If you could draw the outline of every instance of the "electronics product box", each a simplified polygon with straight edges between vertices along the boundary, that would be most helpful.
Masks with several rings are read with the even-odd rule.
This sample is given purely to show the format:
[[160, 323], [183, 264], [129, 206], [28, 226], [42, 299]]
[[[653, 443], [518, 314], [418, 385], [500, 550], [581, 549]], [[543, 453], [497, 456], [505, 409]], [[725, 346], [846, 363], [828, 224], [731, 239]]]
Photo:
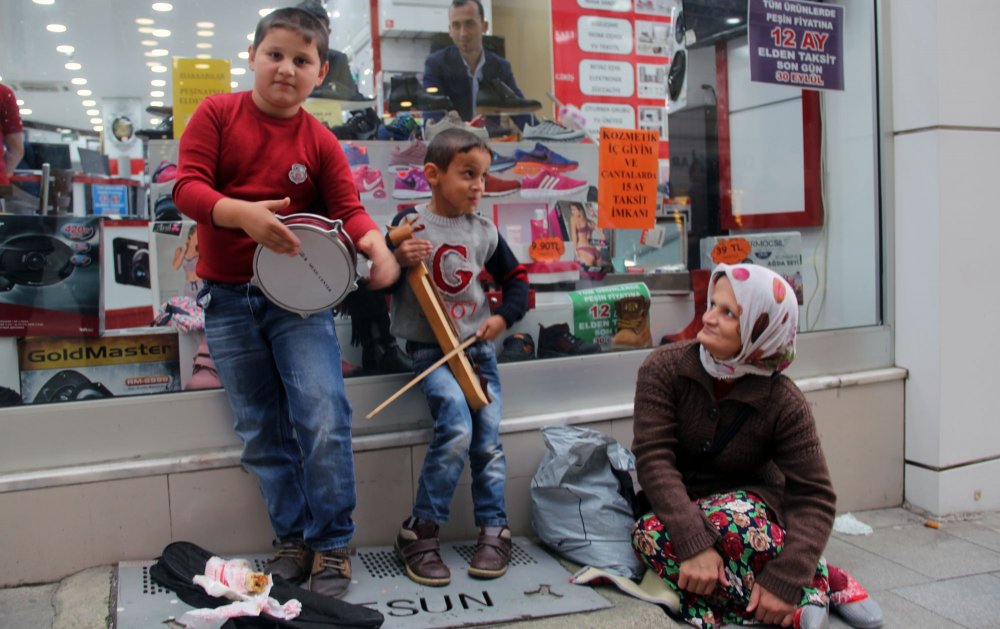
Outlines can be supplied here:
[[101, 259], [101, 314], [100, 319], [102, 331], [149, 325], [153, 318], [153, 299], [151, 287], [151, 264], [149, 248], [149, 233], [148, 222], [143, 220], [104, 220], [102, 224], [101, 240], [104, 244]]
[[152, 296], [154, 307], [159, 308], [162, 303], [173, 297], [182, 296], [196, 297], [202, 285], [201, 279], [196, 275], [195, 270], [198, 260], [198, 245], [196, 223], [191, 221], [150, 222], [148, 235], [152, 262]]
[[96, 336], [100, 333], [101, 219], [93, 217], [6, 216], [0, 216], [0, 336], [53, 335], [74, 336]]
[[782, 275], [794, 289], [799, 305], [803, 304], [803, 291], [801, 237], [800, 232], [776, 232], [772, 233], [758, 233], [727, 237], [719, 236], [702, 238], [700, 242], [701, 268], [710, 269], [720, 263], [734, 264], [739, 263], [750, 263], [765, 266]]
[[29, 337], [20, 341], [18, 349], [21, 392], [24, 403], [42, 403], [157, 393], [180, 390], [180, 375], [178, 355], [178, 338], [175, 330], [169, 328], [114, 331], [100, 338]]

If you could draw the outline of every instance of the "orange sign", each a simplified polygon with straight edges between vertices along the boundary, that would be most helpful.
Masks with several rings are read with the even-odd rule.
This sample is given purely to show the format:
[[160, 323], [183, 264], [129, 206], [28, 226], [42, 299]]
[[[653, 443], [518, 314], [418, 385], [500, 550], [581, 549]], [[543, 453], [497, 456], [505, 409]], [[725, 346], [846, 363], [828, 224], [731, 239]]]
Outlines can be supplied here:
[[742, 262], [751, 254], [751, 245], [745, 238], [720, 238], [711, 253], [711, 258], [715, 264], [737, 264]]
[[600, 130], [598, 200], [598, 228], [649, 229], [654, 228], [657, 201], [659, 135], [649, 130], [602, 128]]
[[552, 237], [545, 237], [533, 241], [530, 246], [529, 250], [529, 254], [532, 259], [538, 262], [549, 262], [560, 259], [565, 251], [565, 246], [562, 238]]

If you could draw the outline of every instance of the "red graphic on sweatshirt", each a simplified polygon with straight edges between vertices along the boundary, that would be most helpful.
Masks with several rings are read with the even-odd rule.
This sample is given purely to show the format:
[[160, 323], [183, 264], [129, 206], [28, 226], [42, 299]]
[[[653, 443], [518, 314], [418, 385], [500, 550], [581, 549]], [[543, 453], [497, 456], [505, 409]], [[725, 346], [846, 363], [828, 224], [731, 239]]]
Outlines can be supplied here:
[[[453, 295], [460, 293], [467, 288], [474, 277], [474, 273], [463, 266], [468, 260], [468, 249], [462, 245], [456, 245], [444, 244], [436, 250], [433, 260], [433, 276], [435, 285], [444, 292]], [[458, 256], [458, 260], [453, 259], [452, 256]]]

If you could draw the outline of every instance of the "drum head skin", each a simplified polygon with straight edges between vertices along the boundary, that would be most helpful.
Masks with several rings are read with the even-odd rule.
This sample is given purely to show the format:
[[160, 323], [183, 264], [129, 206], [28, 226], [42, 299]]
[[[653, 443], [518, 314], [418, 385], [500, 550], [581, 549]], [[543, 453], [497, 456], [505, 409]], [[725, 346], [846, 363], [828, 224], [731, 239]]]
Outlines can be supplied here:
[[350, 239], [342, 230], [342, 223], [314, 215], [292, 215], [281, 218], [301, 241], [300, 253], [295, 256], [277, 253], [258, 245], [254, 259], [254, 282], [270, 301], [287, 310], [305, 316], [333, 308], [357, 287], [357, 262], [355, 249]]

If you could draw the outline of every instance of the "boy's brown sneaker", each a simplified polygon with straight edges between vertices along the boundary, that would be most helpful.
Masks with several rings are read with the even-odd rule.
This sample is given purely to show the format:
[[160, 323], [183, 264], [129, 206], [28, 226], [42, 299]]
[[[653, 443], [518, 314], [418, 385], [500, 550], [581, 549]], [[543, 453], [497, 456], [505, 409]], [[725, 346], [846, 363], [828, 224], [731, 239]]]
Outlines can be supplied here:
[[510, 529], [504, 525], [496, 527], [480, 527], [476, 550], [469, 567], [468, 572], [470, 576], [487, 579], [502, 576], [507, 571], [512, 549]]
[[437, 524], [411, 517], [404, 521], [396, 539], [394, 547], [397, 555], [404, 565], [408, 577], [416, 583], [429, 586], [442, 586], [450, 584], [450, 570], [441, 559], [438, 535], [439, 528]]
[[313, 551], [309, 549], [303, 540], [274, 541], [273, 546], [277, 552], [266, 563], [264, 572], [277, 576], [280, 576], [293, 585], [298, 585], [306, 581], [309, 576], [310, 567], [313, 562]]
[[339, 598], [346, 592], [350, 584], [352, 571], [351, 569], [350, 550], [346, 547], [324, 551], [316, 551], [313, 558], [310, 586], [310, 591], [314, 593]]

